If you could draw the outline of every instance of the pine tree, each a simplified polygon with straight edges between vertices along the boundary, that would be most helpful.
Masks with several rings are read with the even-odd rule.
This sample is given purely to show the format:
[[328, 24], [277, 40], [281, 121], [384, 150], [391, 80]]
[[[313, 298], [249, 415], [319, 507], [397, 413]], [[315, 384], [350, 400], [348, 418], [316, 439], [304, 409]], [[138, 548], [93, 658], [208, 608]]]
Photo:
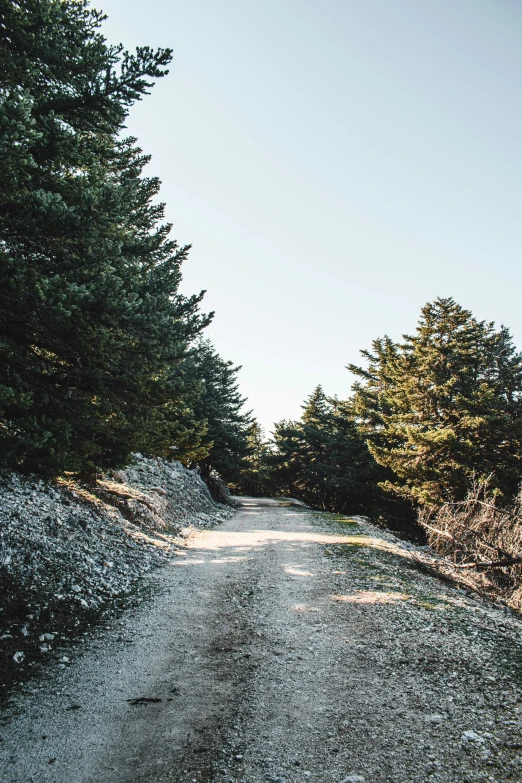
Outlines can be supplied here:
[[327, 397], [321, 386], [317, 387], [302, 406], [303, 412], [300, 421], [282, 421], [275, 425], [274, 450], [268, 458], [272, 466], [272, 481], [280, 491], [302, 500], [313, 507], [331, 511], [352, 513], [359, 512], [378, 515], [383, 509], [382, 494], [377, 485], [378, 480], [386, 477], [387, 473], [377, 465], [370, 454], [363, 436], [359, 433], [352, 402]]
[[270, 445], [265, 436], [264, 430], [255, 418], [247, 429], [247, 453], [243, 460], [239, 479], [233, 489], [239, 494], [251, 495], [256, 497], [269, 496], [273, 494], [275, 489], [273, 485], [270, 461]]
[[186, 298], [179, 296], [180, 268], [189, 250], [168, 239], [170, 226], [163, 223], [163, 205], [154, 202], [160, 182], [142, 175], [147, 160], [133, 138], [120, 138], [129, 107], [148, 92], [153, 80], [164, 75], [172, 52], [141, 47], [133, 55], [108, 44], [98, 30], [104, 16], [90, 9], [86, 0], [1, 0], [0, 43], [0, 466], [51, 472], [97, 469], [124, 463], [133, 449], [167, 454], [177, 439], [196, 446], [202, 435], [181, 413], [187, 408], [178, 384], [172, 382], [172, 369], [184, 359], [187, 346], [209, 321], [197, 313], [201, 296]]
[[451, 298], [439, 299], [424, 306], [416, 333], [397, 345], [387, 337], [374, 341], [373, 352], [362, 352], [369, 364], [366, 369], [350, 365], [350, 369], [363, 380], [355, 385], [355, 409], [361, 420], [361, 430], [368, 439], [370, 450], [378, 463], [391, 469], [397, 478], [384, 484], [387, 489], [420, 504], [437, 505], [452, 498], [462, 499], [475, 478], [483, 480], [490, 475], [499, 495], [507, 498], [515, 492], [519, 481], [522, 439], [522, 356], [515, 350], [508, 330], [504, 326], [497, 331], [492, 323], [477, 320]]
[[249, 450], [248, 441], [249, 429], [252, 423], [251, 413], [243, 410], [246, 399], [241, 396], [238, 386], [237, 375], [241, 368], [221, 358], [209, 340], [201, 339], [195, 343], [190, 354], [180, 367], [180, 373], [186, 383], [194, 383], [199, 385], [199, 393], [193, 402], [192, 409], [197, 420], [205, 423], [206, 431], [200, 444], [208, 450], [208, 454], [196, 460], [203, 476], [207, 481], [212, 471], [216, 472], [228, 483], [238, 483], [243, 462]]

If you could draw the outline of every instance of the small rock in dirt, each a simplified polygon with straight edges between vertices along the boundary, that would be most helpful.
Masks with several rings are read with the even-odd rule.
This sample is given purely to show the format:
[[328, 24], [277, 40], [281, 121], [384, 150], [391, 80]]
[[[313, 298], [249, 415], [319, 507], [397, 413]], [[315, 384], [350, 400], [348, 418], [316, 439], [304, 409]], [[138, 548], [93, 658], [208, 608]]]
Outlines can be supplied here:
[[482, 743], [486, 742], [483, 737], [472, 730], [463, 731], [462, 738], [464, 741]]
[[18, 651], [13, 655], [13, 659], [15, 663], [21, 663], [24, 659], [26, 654], [22, 651]]
[[358, 774], [351, 774], [342, 781], [342, 783], [365, 783], [365, 778], [362, 776]]
[[443, 715], [439, 713], [433, 713], [435, 714], [427, 715], [425, 719], [427, 721], [425, 722], [433, 723], [437, 724], [442, 722], [444, 719], [444, 715]]

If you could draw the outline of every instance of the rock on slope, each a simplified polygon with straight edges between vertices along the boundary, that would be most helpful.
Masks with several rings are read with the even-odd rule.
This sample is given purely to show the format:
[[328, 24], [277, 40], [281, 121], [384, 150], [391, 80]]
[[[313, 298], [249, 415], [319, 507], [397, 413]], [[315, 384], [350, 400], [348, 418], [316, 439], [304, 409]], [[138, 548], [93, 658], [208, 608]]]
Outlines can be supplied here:
[[198, 474], [183, 467], [180, 463], [136, 456], [135, 463], [125, 470], [104, 478], [92, 489], [64, 479], [50, 482], [14, 474], [0, 479], [0, 666], [9, 681], [40, 659], [49, 657], [60, 637], [74, 635], [95, 619], [104, 608], [128, 596], [138, 578], [173, 555], [189, 527], [206, 528], [231, 515], [231, 509], [216, 503]]

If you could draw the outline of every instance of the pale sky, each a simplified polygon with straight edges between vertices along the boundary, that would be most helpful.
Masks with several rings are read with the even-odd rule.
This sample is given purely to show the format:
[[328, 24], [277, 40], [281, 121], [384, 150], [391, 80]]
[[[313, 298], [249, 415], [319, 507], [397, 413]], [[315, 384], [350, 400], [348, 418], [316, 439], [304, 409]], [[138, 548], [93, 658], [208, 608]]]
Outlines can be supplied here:
[[175, 55], [170, 72], [132, 112], [127, 126], [153, 158], [148, 173], [159, 176], [175, 238], [194, 245], [184, 269], [183, 293], [207, 289], [203, 309], [217, 312], [208, 334], [223, 357], [242, 365], [240, 387], [266, 430], [278, 419], [299, 417], [301, 401], [321, 382], [327, 393], [348, 396], [352, 380], [344, 365], [358, 361], [358, 351], [386, 332], [395, 338], [414, 329], [421, 306], [437, 296], [452, 296], [479, 317], [507, 324], [522, 348], [521, 266], [522, 230], [522, 4], [514, 0], [156, 0], [101, 0], [92, 4], [110, 15], [103, 32], [112, 43], [172, 47]]

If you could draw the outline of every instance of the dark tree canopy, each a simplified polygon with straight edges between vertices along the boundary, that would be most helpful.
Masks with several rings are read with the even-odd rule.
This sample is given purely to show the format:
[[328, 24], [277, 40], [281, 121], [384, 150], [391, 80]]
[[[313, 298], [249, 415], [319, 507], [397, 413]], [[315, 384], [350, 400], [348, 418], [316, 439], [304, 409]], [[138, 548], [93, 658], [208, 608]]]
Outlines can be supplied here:
[[491, 475], [490, 483], [501, 497], [508, 498], [515, 493], [520, 480], [522, 435], [522, 355], [515, 350], [508, 328], [495, 329], [493, 323], [478, 321], [451, 298], [438, 299], [424, 307], [415, 335], [404, 335], [402, 343], [395, 343], [387, 337], [374, 341], [372, 352], [362, 351], [368, 367], [349, 366], [361, 380], [355, 385], [354, 407], [371, 452], [377, 462], [393, 471], [394, 478], [384, 484], [385, 488], [417, 503], [436, 506], [445, 501], [463, 498], [475, 479], [484, 480]]
[[180, 267], [189, 250], [169, 239], [170, 226], [163, 223], [163, 205], [154, 202], [160, 181], [142, 176], [147, 159], [133, 140], [120, 137], [129, 106], [146, 94], [155, 79], [164, 75], [172, 52], [141, 47], [133, 55], [108, 45], [98, 29], [103, 17], [83, 0], [2, 0], [0, 37], [0, 466], [51, 472], [100, 468], [124, 463], [132, 450], [168, 454], [179, 440], [188, 454], [201, 441], [201, 427], [187, 416], [185, 397], [192, 392], [172, 382], [172, 370], [185, 356], [187, 346], [209, 320], [197, 314], [201, 296], [186, 298], [179, 295]]
[[237, 493], [259, 497], [272, 495], [279, 489], [274, 480], [271, 462], [272, 453], [271, 445], [267, 440], [263, 429], [255, 418], [247, 429], [247, 453], [243, 460], [239, 478], [233, 486]]
[[282, 421], [276, 424], [273, 442], [274, 450], [269, 459], [272, 465], [274, 483], [282, 491], [316, 508], [333, 511], [355, 513], [372, 513], [383, 496], [376, 483], [383, 478], [383, 472], [370, 455], [364, 437], [360, 435], [351, 402], [327, 397], [319, 385], [303, 405], [303, 413], [300, 421]]
[[246, 399], [241, 396], [238, 386], [237, 374], [241, 368], [221, 358], [208, 339], [197, 340], [190, 354], [179, 368], [185, 383], [199, 385], [199, 393], [192, 406], [195, 415], [198, 420], [205, 422], [207, 430], [202, 439], [201, 445], [208, 448], [208, 454], [197, 461], [205, 479], [215, 470], [227, 483], [237, 483], [244, 458], [249, 453], [248, 436], [252, 420], [251, 414], [243, 410]]

